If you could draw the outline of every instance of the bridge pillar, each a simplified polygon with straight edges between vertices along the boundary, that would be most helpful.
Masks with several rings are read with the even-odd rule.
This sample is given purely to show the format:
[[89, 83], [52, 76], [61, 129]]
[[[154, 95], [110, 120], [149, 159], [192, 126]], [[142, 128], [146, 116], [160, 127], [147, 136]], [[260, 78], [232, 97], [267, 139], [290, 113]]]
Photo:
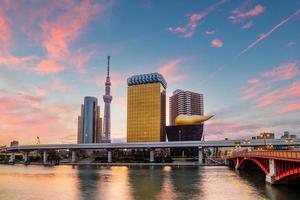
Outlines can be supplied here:
[[74, 150], [72, 151], [71, 152], [71, 162], [74, 163], [76, 162], [76, 151]]
[[274, 184], [274, 177], [276, 176], [276, 172], [275, 163], [274, 159], [269, 159], [269, 172], [266, 176], [266, 182], [271, 183], [269, 184]]
[[111, 163], [112, 161], [112, 151], [110, 150], [108, 150], [107, 154], [108, 152], [108, 163]]
[[235, 169], [237, 170], [239, 166], [239, 160], [240, 159], [236, 158], [236, 162]]
[[150, 149], [150, 162], [154, 162], [154, 152], [155, 154], [154, 150], [155, 149]]
[[45, 150], [43, 153], [43, 164], [47, 164], [47, 152]]
[[12, 163], [16, 162], [15, 161], [15, 153], [13, 151], [10, 156], [9, 162]]
[[28, 163], [29, 159], [28, 160], [28, 155], [29, 153], [28, 152], [24, 152], [23, 159], [24, 164]]
[[228, 160], [226, 156], [224, 159], [224, 164], [227, 165], [228, 165]]
[[203, 160], [204, 156], [203, 155], [203, 149], [204, 148], [200, 147], [198, 149], [198, 164], [203, 164], [204, 163]]

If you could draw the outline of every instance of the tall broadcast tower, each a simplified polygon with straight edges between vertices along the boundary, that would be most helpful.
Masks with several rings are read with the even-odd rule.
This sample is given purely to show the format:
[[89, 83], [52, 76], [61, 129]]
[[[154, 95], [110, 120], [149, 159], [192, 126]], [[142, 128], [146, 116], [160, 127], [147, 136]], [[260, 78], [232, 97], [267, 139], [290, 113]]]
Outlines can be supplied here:
[[103, 99], [105, 104], [104, 111], [104, 116], [103, 129], [103, 133], [104, 137], [102, 140], [102, 142], [109, 143], [111, 142], [111, 121], [110, 116], [110, 105], [112, 100], [112, 96], [110, 94], [110, 87], [111, 85], [109, 73], [110, 67], [110, 56], [108, 56], [107, 74], [105, 85], [105, 95], [103, 95]]

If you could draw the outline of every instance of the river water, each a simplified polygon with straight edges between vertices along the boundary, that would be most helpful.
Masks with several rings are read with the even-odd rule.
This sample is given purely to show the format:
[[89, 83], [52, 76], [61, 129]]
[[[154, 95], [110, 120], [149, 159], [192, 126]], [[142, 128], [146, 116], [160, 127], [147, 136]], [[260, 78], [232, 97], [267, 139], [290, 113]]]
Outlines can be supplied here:
[[279, 200], [290, 199], [300, 199], [300, 186], [272, 186], [265, 183], [263, 175], [251, 172], [229, 170], [227, 167], [176, 167], [172, 166], [150, 167], [127, 167], [123, 166], [103, 167], [90, 166], [86, 167], [59, 166], [55, 167], [12, 165], [0, 165], [0, 200], [79, 200], [110, 199], [114, 200], [129, 199], [139, 199], [143, 200], [154, 199], [165, 200], [172, 199], [189, 199], [218, 200], [222, 199], [229, 200], [266, 199], [275, 199]]

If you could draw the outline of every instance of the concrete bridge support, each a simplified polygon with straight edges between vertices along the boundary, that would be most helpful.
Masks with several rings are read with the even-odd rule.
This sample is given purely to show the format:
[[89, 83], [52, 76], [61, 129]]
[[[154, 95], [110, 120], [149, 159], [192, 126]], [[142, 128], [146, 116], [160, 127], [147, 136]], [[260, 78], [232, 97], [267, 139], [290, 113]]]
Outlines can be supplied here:
[[154, 158], [155, 150], [154, 149], [150, 149], [150, 162], [154, 162]]
[[112, 162], [112, 151], [110, 150], [108, 150], [107, 154], [108, 152], [108, 161], [107, 159], [108, 163], [110, 163]]
[[9, 162], [12, 163], [16, 162], [15, 161], [15, 153], [13, 151], [10, 156]]
[[74, 163], [75, 163], [77, 159], [76, 158], [76, 152], [77, 151], [73, 150], [71, 152], [71, 162]]
[[229, 163], [227, 157], [224, 158], [224, 163], [226, 166], [230, 164]]
[[266, 182], [271, 183], [269, 184], [274, 184], [274, 177], [276, 176], [276, 172], [275, 163], [274, 159], [269, 159], [269, 172], [266, 176]]
[[28, 152], [24, 152], [23, 159], [24, 164], [28, 163], [29, 161], [29, 156], [28, 158], [29, 153]]
[[239, 166], [239, 162], [240, 162], [238, 158], [236, 158], [236, 162], [235, 169], [237, 170]]
[[198, 164], [203, 164], [204, 162], [203, 163], [204, 157], [203, 149], [204, 148], [200, 147], [198, 149]]
[[43, 153], [43, 164], [47, 164], [47, 152], [45, 150]]

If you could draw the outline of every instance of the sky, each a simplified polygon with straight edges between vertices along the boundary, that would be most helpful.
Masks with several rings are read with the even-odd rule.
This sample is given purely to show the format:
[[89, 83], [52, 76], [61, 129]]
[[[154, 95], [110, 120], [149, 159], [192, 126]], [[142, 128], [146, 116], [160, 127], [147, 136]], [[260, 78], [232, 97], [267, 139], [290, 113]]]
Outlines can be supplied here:
[[259, 0], [221, 0], [217, 1], [207, 0], [167, 0], [163, 1], [139, 0], [116, 0], [108, 1], [76, 0], [55, 1], [21, 0], [0, 0], [0, 145], [6, 145], [13, 140], [18, 140], [20, 144], [35, 144], [38, 135], [42, 144], [55, 143], [75, 143], [77, 139], [77, 119], [84, 96], [98, 96], [102, 117], [104, 105], [103, 100], [107, 55], [111, 55], [112, 104], [112, 138], [114, 142], [125, 141], [126, 135], [126, 113], [127, 85], [126, 80], [130, 75], [154, 72], [161, 72], [168, 83], [167, 94], [168, 98], [176, 88], [204, 94], [204, 111], [206, 115], [216, 115], [205, 124], [205, 139], [209, 140], [247, 138], [257, 135], [262, 131], [274, 132], [279, 138], [285, 130], [300, 137], [300, 0], [271, 1]]

